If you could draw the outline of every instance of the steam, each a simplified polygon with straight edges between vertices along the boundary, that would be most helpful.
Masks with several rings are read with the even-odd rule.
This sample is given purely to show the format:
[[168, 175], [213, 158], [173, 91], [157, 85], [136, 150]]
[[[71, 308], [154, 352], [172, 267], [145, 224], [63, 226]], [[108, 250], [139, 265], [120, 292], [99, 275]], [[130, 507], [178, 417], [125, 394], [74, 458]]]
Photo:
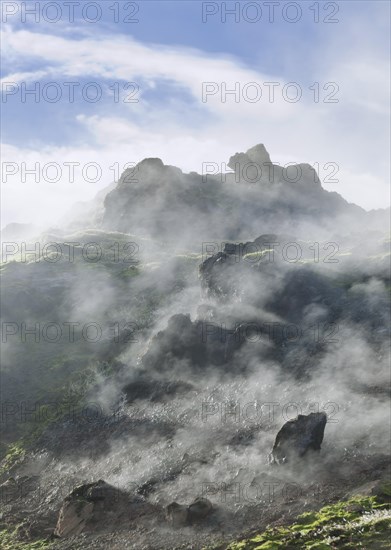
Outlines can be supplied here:
[[[135, 262], [131, 265], [77, 262], [60, 275], [57, 264], [38, 264], [45, 276], [63, 284], [54, 315], [57, 322], [98, 323], [103, 329], [99, 343], [75, 342], [91, 358], [78, 364], [76, 374], [95, 361], [116, 366], [108, 373], [95, 371], [85, 399], [100, 411], [87, 435], [82, 435], [86, 423], [56, 424], [52, 436], [79, 440], [75, 447], [63, 448], [52, 462], [52, 441], [30, 460], [25, 471], [41, 471], [43, 490], [58, 478], [74, 484], [98, 478], [133, 492], [145, 487], [146, 498], [160, 505], [190, 501], [205, 494], [230, 518], [234, 509], [254, 504], [250, 499], [222, 498], [220, 488], [255, 487], [276, 478], [282, 483], [306, 484], [309, 478], [330, 483], [347, 474], [347, 466], [360, 468], [363, 461], [386, 454], [389, 443], [388, 426], [384, 419], [389, 378], [388, 312], [385, 230], [377, 217], [372, 231], [365, 211], [322, 189], [318, 181], [310, 182], [307, 171], [300, 182], [235, 182], [235, 171], [223, 184], [219, 173], [203, 184], [201, 174], [183, 174], [178, 168], [165, 166], [159, 159], [147, 159], [138, 165], [138, 181], [129, 183], [126, 171], [116, 187], [106, 195], [101, 227], [88, 235], [88, 220], [81, 220], [59, 230], [60, 241], [115, 241], [138, 243]], [[277, 431], [290, 417], [320, 410], [329, 415], [321, 454], [312, 462], [272, 472], [267, 460]], [[197, 269], [205, 257], [205, 242], [212, 243], [213, 253], [222, 252], [225, 242], [253, 242], [260, 235], [275, 233], [279, 240], [273, 260], [235, 256], [230, 268], [221, 272], [224, 283], [235, 286], [235, 292], [219, 295], [203, 290]], [[177, 388], [154, 399], [141, 393], [129, 401], [124, 388], [141, 380], [157, 388], [158, 384], [181, 383]], [[285, 244], [295, 243], [303, 254], [299, 261], [289, 261], [283, 254]], [[211, 350], [206, 363], [195, 363], [188, 347]], [[241, 341], [234, 341], [236, 329], [246, 323], [254, 326]], [[235, 344], [226, 360], [220, 360], [228, 341]], [[12, 350], [7, 355], [8, 370], [15, 366]], [[30, 324], [35, 322], [33, 301], [28, 312]], [[113, 327], [118, 325], [119, 342], [113, 342]], [[334, 244], [332, 262], [327, 262], [330, 242]], [[23, 368], [18, 368], [15, 377], [24, 377]], [[66, 341], [61, 351], [69, 350], [72, 344]], [[182, 315], [180, 321], [172, 321], [173, 315]], [[261, 495], [256, 504], [266, 501]], [[60, 499], [61, 482], [56, 498]]]

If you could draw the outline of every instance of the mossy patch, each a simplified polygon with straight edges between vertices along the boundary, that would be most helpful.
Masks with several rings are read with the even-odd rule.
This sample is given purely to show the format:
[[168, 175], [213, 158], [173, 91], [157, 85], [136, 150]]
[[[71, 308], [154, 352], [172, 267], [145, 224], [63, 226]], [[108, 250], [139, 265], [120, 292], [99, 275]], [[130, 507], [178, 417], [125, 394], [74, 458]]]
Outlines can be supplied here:
[[360, 549], [376, 548], [380, 550], [389, 548], [389, 538], [391, 527], [391, 513], [390, 504], [384, 501], [382, 495], [390, 491], [391, 484], [388, 482], [381, 484], [381, 495], [368, 497], [357, 497], [324, 507], [317, 512], [307, 512], [299, 516], [293, 524], [287, 527], [269, 528], [262, 533], [244, 540], [224, 546], [225, 550], [278, 550], [282, 549], [301, 550]]
[[13, 530], [0, 530], [0, 548], [3, 550], [42, 550], [48, 548], [50, 543], [48, 540], [42, 539], [31, 542], [23, 542], [19, 540], [17, 535], [18, 527]]
[[2, 462], [0, 469], [0, 475], [9, 470], [18, 463], [22, 461], [25, 455], [25, 449], [22, 442], [20, 441], [8, 446], [7, 449], [6, 454]]

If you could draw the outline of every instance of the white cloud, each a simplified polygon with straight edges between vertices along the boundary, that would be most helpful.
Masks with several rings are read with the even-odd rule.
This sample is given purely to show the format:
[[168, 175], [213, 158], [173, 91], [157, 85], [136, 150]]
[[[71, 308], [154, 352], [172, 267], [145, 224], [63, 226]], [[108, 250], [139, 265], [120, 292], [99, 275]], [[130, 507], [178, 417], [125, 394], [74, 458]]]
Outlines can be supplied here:
[[[66, 182], [43, 186], [37, 194], [34, 185], [27, 193], [17, 174], [3, 189], [7, 221], [35, 221], [34, 217], [42, 217], [38, 203], [34, 213], [31, 208], [35, 200], [44, 200], [52, 219], [59, 204], [55, 193], [61, 194], [61, 209], [65, 212], [75, 200], [85, 200], [111, 181], [113, 172], [108, 169], [115, 161], [121, 165], [149, 156], [161, 156], [166, 163], [177, 165], [186, 171], [200, 170], [204, 161], [226, 162], [230, 155], [263, 141], [271, 154], [272, 160], [282, 162], [337, 163], [342, 174], [337, 185], [325, 183], [327, 189], [338, 191], [349, 200], [366, 208], [385, 207], [388, 200], [387, 125], [384, 120], [386, 111], [387, 81], [384, 62], [375, 63], [370, 51], [358, 61], [355, 50], [332, 63], [327, 58], [327, 72], [318, 71], [321, 94], [323, 82], [339, 82], [338, 104], [320, 103], [313, 102], [313, 92], [308, 88], [314, 81], [300, 82], [303, 95], [298, 103], [285, 102], [280, 91], [286, 83], [279, 76], [263, 74], [246, 67], [234, 58], [226, 56], [206, 56], [202, 51], [154, 45], [146, 45], [124, 36], [100, 36], [98, 40], [90, 36], [77, 40], [69, 36], [54, 36], [22, 30], [14, 32], [6, 25], [3, 40], [11, 57], [27, 63], [32, 60], [42, 63], [40, 70], [18, 72], [4, 77], [4, 81], [17, 81], [47, 77], [61, 83], [79, 78], [137, 81], [158, 93], [161, 81], [172, 83], [172, 90], [179, 90], [165, 105], [163, 96], [159, 101], [141, 99], [138, 104], [130, 104], [125, 116], [119, 117], [114, 107], [92, 116], [82, 112], [72, 122], [76, 136], [80, 127], [88, 130], [90, 138], [85, 147], [48, 147], [44, 150], [31, 147], [6, 147], [2, 154], [5, 161], [56, 162], [63, 163], [66, 159], [84, 164], [99, 161], [108, 177], [94, 184], [81, 183], [70, 192]], [[206, 103], [202, 102], [202, 82], [227, 83], [228, 90], [238, 81], [241, 93], [248, 82], [260, 83], [263, 95], [257, 104], [243, 100], [243, 95], [237, 103], [230, 94], [223, 103], [220, 93], [209, 96]], [[193, 96], [196, 113], [185, 110], [180, 98], [183, 88]], [[274, 103], [267, 101], [268, 89], [263, 82], [279, 82]], [[25, 204], [15, 203], [15, 188], [23, 190]], [[255, 88], [248, 88], [248, 93], [254, 93]]]

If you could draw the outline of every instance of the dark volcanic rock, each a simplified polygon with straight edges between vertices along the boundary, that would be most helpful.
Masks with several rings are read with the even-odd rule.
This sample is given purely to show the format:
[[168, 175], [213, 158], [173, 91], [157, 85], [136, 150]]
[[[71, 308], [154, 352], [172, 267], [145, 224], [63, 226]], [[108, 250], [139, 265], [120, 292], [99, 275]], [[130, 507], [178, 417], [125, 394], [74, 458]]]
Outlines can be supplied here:
[[85, 532], [94, 532], [104, 530], [112, 530], [117, 527], [125, 525], [143, 515], [154, 512], [154, 507], [139, 497], [130, 495], [109, 484], [102, 480], [76, 487], [64, 500], [60, 511], [56, 528], [54, 534], [59, 537], [65, 538]]
[[310, 450], [319, 451], [323, 440], [325, 426], [327, 421], [327, 414], [323, 413], [311, 413], [308, 415], [298, 415], [298, 417], [285, 423], [278, 433], [271, 453], [272, 461], [277, 464], [287, 462], [296, 458], [301, 458]]
[[192, 322], [189, 315], [178, 314], [171, 317], [168, 322], [167, 328], [157, 334], [152, 340], [149, 348], [142, 360], [143, 364], [147, 371], [174, 373], [179, 364], [182, 371], [188, 369], [194, 372], [200, 371], [212, 366], [228, 366], [235, 353], [243, 343], [236, 334], [216, 324], [201, 320]]
[[175, 501], [166, 507], [166, 516], [168, 521], [175, 527], [180, 527], [201, 522], [207, 518], [213, 510], [212, 502], [205, 498], [197, 498], [188, 506], [179, 504]]
[[294, 242], [294, 238], [286, 235], [264, 234], [252, 241], [237, 243], [225, 243], [223, 250], [209, 257], [200, 265], [199, 274], [202, 288], [206, 295], [225, 299], [240, 298], [246, 295], [247, 288], [253, 280], [256, 286], [259, 286], [259, 276], [268, 274], [274, 277], [276, 273], [276, 267], [281, 267], [281, 249], [287, 243]]
[[188, 506], [179, 504], [176, 501], [166, 507], [166, 517], [169, 522], [174, 527], [178, 527], [185, 526], [188, 521]]
[[208, 499], [204, 498], [197, 498], [189, 505], [188, 510], [188, 521], [191, 523], [195, 523], [199, 522], [203, 520], [211, 513], [213, 509], [212, 504]]
[[224, 252], [219, 252], [204, 261], [200, 266], [199, 271], [201, 282], [201, 286], [204, 292], [208, 295], [219, 297], [233, 297], [239, 293], [238, 277], [241, 271], [248, 270], [249, 265], [242, 262], [239, 266], [238, 263], [238, 256], [240, 249], [240, 245], [230, 244], [226, 243]]

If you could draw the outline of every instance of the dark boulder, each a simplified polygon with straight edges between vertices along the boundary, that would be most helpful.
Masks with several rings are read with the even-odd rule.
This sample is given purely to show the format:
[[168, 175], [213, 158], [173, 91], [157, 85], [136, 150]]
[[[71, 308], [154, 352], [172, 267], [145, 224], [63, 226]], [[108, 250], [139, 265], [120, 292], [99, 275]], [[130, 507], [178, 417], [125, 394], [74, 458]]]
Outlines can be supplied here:
[[278, 464], [288, 462], [298, 458], [302, 458], [309, 451], [319, 451], [323, 440], [325, 426], [327, 421], [327, 415], [323, 412], [318, 413], [311, 413], [308, 415], [300, 415], [295, 419], [290, 420], [286, 422], [277, 434], [271, 455], [272, 463]]
[[181, 527], [199, 523], [203, 521], [210, 515], [213, 510], [212, 502], [205, 498], [197, 498], [188, 506], [179, 504], [176, 502], [169, 504], [166, 508], [166, 518], [173, 527]]
[[59, 515], [54, 535], [58, 537], [65, 538], [85, 532], [111, 531], [128, 524], [143, 515], [155, 513], [155, 508], [139, 497], [131, 495], [101, 480], [95, 482], [81, 485], [75, 488], [64, 500]]
[[174, 527], [181, 527], [186, 525], [188, 521], [188, 506], [179, 504], [177, 502], [173, 502], [166, 507], [166, 517], [169, 523]]
[[204, 520], [211, 513], [213, 509], [212, 503], [208, 499], [204, 498], [197, 498], [189, 505], [188, 510], [188, 519], [189, 523], [197, 523]]

